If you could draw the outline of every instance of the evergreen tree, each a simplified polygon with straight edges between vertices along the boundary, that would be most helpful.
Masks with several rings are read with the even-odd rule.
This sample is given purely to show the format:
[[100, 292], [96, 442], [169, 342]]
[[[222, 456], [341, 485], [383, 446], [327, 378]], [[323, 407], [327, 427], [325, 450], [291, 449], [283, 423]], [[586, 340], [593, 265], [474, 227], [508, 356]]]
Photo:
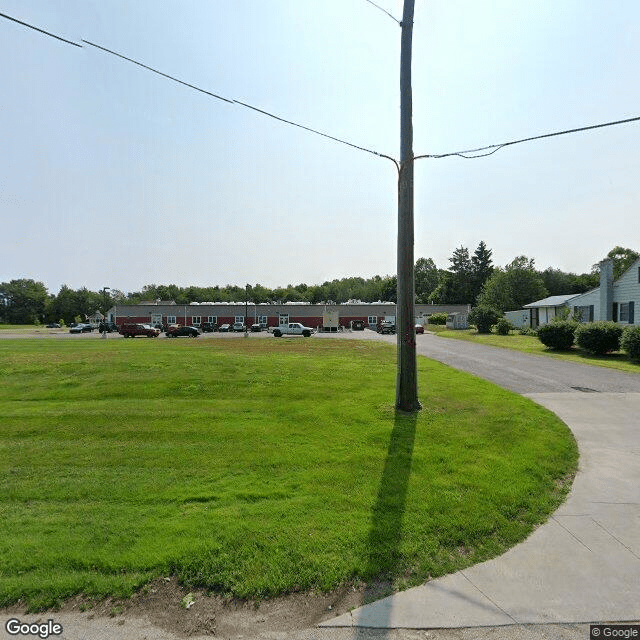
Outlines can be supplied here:
[[452, 256], [449, 260], [451, 264], [450, 271], [451, 275], [447, 303], [452, 304], [467, 304], [471, 302], [472, 290], [471, 284], [472, 276], [472, 263], [470, 258], [468, 249], [461, 246], [455, 250]]
[[491, 275], [493, 271], [492, 254], [492, 250], [488, 249], [484, 241], [481, 241], [475, 251], [471, 259], [471, 304], [475, 304], [484, 284]]

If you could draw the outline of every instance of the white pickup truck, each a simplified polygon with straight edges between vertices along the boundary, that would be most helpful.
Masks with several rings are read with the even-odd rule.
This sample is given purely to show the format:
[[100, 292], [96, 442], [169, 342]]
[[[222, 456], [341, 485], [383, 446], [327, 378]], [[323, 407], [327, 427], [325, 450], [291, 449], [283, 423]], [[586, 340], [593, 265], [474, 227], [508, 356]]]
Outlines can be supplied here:
[[300, 323], [294, 322], [283, 325], [273, 328], [273, 335], [276, 337], [281, 337], [284, 335], [301, 335], [305, 337], [310, 337], [312, 333], [315, 333], [315, 329], [303, 325]]

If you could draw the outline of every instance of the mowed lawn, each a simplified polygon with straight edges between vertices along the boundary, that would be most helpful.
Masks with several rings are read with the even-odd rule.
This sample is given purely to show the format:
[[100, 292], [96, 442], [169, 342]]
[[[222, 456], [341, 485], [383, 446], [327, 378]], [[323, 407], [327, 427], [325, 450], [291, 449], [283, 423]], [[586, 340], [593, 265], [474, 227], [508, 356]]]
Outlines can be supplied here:
[[238, 339], [228, 340], [8, 340], [0, 342], [0, 607], [19, 601], [32, 609], [55, 606], [73, 594], [126, 596], [154, 577], [176, 575], [187, 585], [243, 598], [262, 598], [298, 590], [327, 589], [352, 581], [388, 578], [399, 588], [467, 566], [495, 555], [523, 539], [563, 501], [577, 464], [577, 449], [570, 431], [552, 414], [528, 400], [434, 362], [420, 358], [420, 398], [425, 408], [415, 417], [398, 417], [395, 412], [395, 349], [387, 344], [326, 339]]

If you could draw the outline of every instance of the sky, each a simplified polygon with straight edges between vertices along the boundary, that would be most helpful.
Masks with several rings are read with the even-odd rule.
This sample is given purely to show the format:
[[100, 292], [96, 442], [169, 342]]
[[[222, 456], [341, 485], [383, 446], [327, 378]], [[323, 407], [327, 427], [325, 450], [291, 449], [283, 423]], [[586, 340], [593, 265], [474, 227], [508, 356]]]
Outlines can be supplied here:
[[[365, 148], [399, 158], [399, 107], [400, 26], [365, 0], [0, 0], [0, 12], [82, 45], [80, 49], [0, 17], [0, 238], [0, 281], [33, 277], [55, 294], [62, 287], [137, 291], [147, 284], [176, 284], [180, 286], [319, 284], [335, 278], [395, 274], [397, 231], [397, 172], [392, 162], [188, 88], [82, 42], [95, 43], [215, 94], [243, 102]], [[558, 131], [640, 116], [640, 3], [633, 0], [416, 0], [413, 39], [413, 114], [415, 155], [449, 153]], [[584, 273], [616, 245], [640, 250], [638, 157], [640, 122], [509, 146], [485, 158], [420, 159], [415, 164], [415, 258], [431, 258], [443, 269], [457, 246], [474, 249], [484, 240], [500, 267], [522, 254], [535, 259], [537, 267]], [[401, 20], [400, 0], [376, 0], [379, 6]]]

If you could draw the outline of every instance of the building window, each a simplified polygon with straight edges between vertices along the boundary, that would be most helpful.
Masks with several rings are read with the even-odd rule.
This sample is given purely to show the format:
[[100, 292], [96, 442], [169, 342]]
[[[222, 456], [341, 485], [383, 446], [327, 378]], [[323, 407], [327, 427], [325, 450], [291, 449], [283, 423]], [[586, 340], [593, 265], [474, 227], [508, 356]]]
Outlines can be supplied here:
[[629, 303], [620, 303], [619, 306], [619, 322], [624, 322], [628, 323], [629, 321]]
[[167, 316], [167, 324], [176, 324], [176, 316]]
[[208, 318], [208, 322], [211, 324], [216, 324], [217, 322], [217, 317], [215, 316], [209, 316]]
[[244, 323], [244, 316], [235, 316], [235, 322], [238, 323]]
[[266, 326], [268, 323], [268, 316], [264, 315], [258, 317], [258, 323], [261, 325]]
[[201, 322], [201, 316], [192, 316], [192, 325], [195, 326], [200, 326]]
[[574, 307], [574, 316], [580, 323], [585, 323], [593, 321], [593, 305], [588, 306], [578, 306]]
[[368, 325], [372, 326], [376, 325], [377, 327], [377, 316], [368, 316]]

